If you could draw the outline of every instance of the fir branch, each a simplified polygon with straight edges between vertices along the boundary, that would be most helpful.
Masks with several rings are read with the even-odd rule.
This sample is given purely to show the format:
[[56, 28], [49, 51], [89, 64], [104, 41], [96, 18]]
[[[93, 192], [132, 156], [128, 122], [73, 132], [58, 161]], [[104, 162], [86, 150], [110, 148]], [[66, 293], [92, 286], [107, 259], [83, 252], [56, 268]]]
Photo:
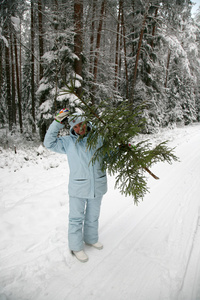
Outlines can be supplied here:
[[71, 81], [70, 80], [71, 84], [72, 85], [67, 85], [66, 83], [66, 85], [68, 89], [69, 90], [63, 89], [63, 92], [66, 94], [72, 94], [76, 96], [78, 100], [80, 100], [95, 117], [101, 122], [105, 125], [107, 124], [96, 114], [96, 113], [86, 102], [85, 100], [84, 102], [82, 95], [83, 97], [83, 94], [80, 96], [77, 94], [75, 86], [75, 82], [74, 84], [72, 80]]
[[158, 180], [160, 178], [157, 176], [151, 171], [146, 167], [144, 167], [144, 170], [148, 172], [154, 179]]
[[79, 96], [76, 92], [75, 82], [71, 81], [71, 85], [66, 85], [67, 89], [62, 92], [75, 95], [82, 105], [80, 107], [84, 113], [84, 117], [93, 123], [93, 126], [87, 140], [87, 146], [89, 150], [96, 147], [99, 139], [102, 139], [102, 146], [97, 149], [91, 160], [92, 165], [96, 160], [104, 158], [102, 169], [107, 169], [108, 173], [112, 175], [117, 175], [116, 178], [115, 186], [119, 188], [121, 193], [127, 195], [132, 195], [134, 198], [134, 203], [137, 204], [149, 190], [147, 186], [147, 180], [143, 171], [148, 172], [154, 179], [160, 179], [155, 175], [149, 169], [152, 165], [158, 162], [165, 162], [172, 163], [172, 161], [177, 161], [178, 159], [173, 152], [174, 150], [167, 147], [167, 141], [162, 143], [161, 143], [152, 149], [152, 144], [147, 141], [142, 141], [133, 145], [130, 144], [130, 141], [141, 132], [147, 121], [142, 116], [143, 106], [130, 110], [130, 105], [128, 101], [124, 101], [118, 104], [114, 107], [103, 101], [98, 108], [101, 113], [100, 116], [97, 112], [97, 108], [93, 105], [91, 105], [90, 100], [84, 99], [83, 94]]

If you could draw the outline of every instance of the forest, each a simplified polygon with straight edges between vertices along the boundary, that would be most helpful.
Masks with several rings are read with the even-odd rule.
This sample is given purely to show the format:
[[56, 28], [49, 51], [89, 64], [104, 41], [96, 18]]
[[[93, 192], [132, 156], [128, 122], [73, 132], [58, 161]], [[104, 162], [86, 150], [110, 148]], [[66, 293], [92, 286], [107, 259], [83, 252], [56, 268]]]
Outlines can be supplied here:
[[110, 107], [116, 107], [124, 101], [128, 102], [131, 108], [142, 106], [142, 114], [146, 121], [146, 133], [150, 133], [164, 127], [172, 127], [178, 125], [186, 125], [200, 121], [200, 15], [200, 10], [192, 17], [191, 10], [194, 3], [189, 0], [147, 0], [25, 0], [0, 0], [0, 123], [1, 128], [12, 134], [19, 132], [31, 141], [37, 135], [42, 142], [47, 129], [57, 112], [64, 107], [68, 107], [73, 110], [75, 105], [73, 96], [62, 91], [73, 81], [75, 85], [77, 94], [89, 99], [89, 103], [100, 109], [102, 101]]

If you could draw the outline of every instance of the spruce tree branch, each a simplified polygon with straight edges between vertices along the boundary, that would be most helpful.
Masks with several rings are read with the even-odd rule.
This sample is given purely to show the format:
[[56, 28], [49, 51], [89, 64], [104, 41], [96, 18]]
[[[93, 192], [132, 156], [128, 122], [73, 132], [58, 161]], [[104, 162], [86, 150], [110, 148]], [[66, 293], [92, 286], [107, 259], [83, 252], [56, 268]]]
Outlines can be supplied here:
[[[99, 116], [86, 102], [87, 101], [84, 101], [82, 97], [77, 94], [75, 90], [75, 84], [72, 84], [72, 80], [71, 82], [72, 86], [67, 85], [68, 89], [69, 89], [69, 93], [70, 93], [76, 96], [78, 100], [80, 100], [82, 104], [84, 104], [89, 110], [103, 125], [107, 125], [107, 123], [100, 117]], [[158, 180], [160, 178], [157, 176], [151, 171], [146, 167], [142, 167], [141, 165], [142, 170], [143, 169], [151, 175], [154, 179]], [[132, 155], [133, 155], [133, 151], [131, 150], [130, 145], [125, 145], [123, 144], [122, 146], [127, 148], [127, 150], [132, 151]], [[137, 159], [137, 158], [134, 154], [136, 161]], [[114, 135], [116, 134], [114, 133], [113, 133]]]
[[[102, 124], [106, 125], [106, 124], [95, 112], [86, 102], [87, 101], [84, 101], [82, 97], [78, 95], [76, 91], [75, 90], [75, 85], [73, 84], [70, 86], [66, 84], [66, 85], [68, 89], [66, 92], [66, 90], [62, 90], [66, 93], [68, 93], [72, 94], [77, 97], [77, 99], [81, 101], [87, 108]], [[71, 82], [72, 84], [72, 81]]]
[[[150, 169], [146, 167], [142, 167], [141, 165], [142, 169], [143, 169], [151, 175], [154, 179], [158, 180], [159, 178], [159, 177], [155, 175], [152, 171], [148, 170]], [[134, 145], [133, 147], [130, 143], [129, 145], [123, 145], [128, 148], [126, 149], [132, 152], [132, 155], [134, 155], [136, 160], [138, 160], [136, 156], [134, 154], [131, 148], [134, 148]]]
[[[116, 175], [115, 186], [119, 188], [121, 193], [125, 195], [129, 195], [133, 196], [135, 204], [138, 204], [139, 200], [143, 198], [146, 192], [148, 192], [147, 181], [143, 171], [144, 171], [151, 175], [154, 179], [158, 180], [159, 179], [149, 168], [154, 164], [160, 162], [168, 162], [177, 161], [178, 159], [173, 152], [173, 149], [167, 148], [167, 141], [159, 144], [154, 147], [152, 145], [148, 140], [141, 141], [132, 145], [130, 143], [141, 131], [141, 129], [145, 126], [146, 122], [142, 114], [144, 106], [133, 108], [130, 109], [130, 104], [128, 100], [120, 103], [116, 106], [110, 106], [106, 101], [102, 101], [97, 108], [95, 105], [91, 105], [90, 99], [87, 99], [76, 90], [76, 78], [71, 80], [69, 85], [66, 84], [67, 89], [62, 91], [65, 94], [71, 94], [76, 107], [82, 109], [86, 118], [93, 123], [93, 131], [88, 135], [87, 146], [89, 150], [96, 149], [91, 160], [92, 165], [97, 160], [102, 161], [102, 170], [107, 170], [109, 175]], [[101, 140], [103, 144], [98, 144]], [[99, 110], [102, 114], [99, 116]]]
[[144, 170], [148, 172], [154, 179], [158, 180], [160, 178], [158, 177], [153, 173], [152, 174], [152, 170], [151, 172], [147, 167], [144, 167]]
[[90, 111], [99, 121], [105, 125], [107, 124], [94, 112], [94, 110], [80, 97], [79, 96], [74, 90], [73, 94], [87, 107]]

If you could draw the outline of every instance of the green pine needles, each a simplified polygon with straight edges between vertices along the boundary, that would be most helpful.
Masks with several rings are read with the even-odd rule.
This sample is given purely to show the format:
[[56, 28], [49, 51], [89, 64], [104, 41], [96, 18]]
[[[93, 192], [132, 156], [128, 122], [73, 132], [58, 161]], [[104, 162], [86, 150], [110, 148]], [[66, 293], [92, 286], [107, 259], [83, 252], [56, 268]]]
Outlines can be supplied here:
[[149, 170], [152, 165], [158, 162], [166, 162], [171, 163], [178, 160], [174, 153], [174, 149], [169, 148], [166, 141], [157, 145], [156, 147], [152, 148], [152, 144], [147, 140], [139, 142], [134, 142], [134, 138], [142, 131], [146, 123], [145, 119], [142, 116], [143, 107], [138, 107], [133, 110], [127, 100], [115, 105], [111, 105], [107, 102], [102, 101], [98, 107], [93, 106], [90, 101], [81, 96], [77, 95], [73, 83], [62, 92], [75, 95], [77, 97], [78, 101], [77, 107], [81, 109], [85, 118], [93, 124], [92, 131], [87, 138], [88, 150], [96, 146], [99, 138], [103, 140], [103, 145], [97, 149], [92, 159], [91, 163], [94, 163], [94, 161], [104, 157], [104, 163], [102, 168], [106, 169], [110, 175], [115, 175], [116, 180], [115, 185], [119, 189], [121, 193], [125, 195], [133, 196], [135, 205], [139, 203], [139, 202], [149, 190], [147, 183], [146, 171], [147, 172], [156, 179], [160, 179]]

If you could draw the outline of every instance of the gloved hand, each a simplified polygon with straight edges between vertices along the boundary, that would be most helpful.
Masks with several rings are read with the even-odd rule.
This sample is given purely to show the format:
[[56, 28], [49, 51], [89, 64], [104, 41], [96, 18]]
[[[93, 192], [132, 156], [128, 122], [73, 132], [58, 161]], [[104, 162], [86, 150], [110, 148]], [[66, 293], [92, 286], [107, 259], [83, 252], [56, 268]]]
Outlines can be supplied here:
[[70, 113], [69, 109], [65, 108], [63, 109], [56, 115], [55, 120], [60, 123], [63, 124], [68, 118]]

